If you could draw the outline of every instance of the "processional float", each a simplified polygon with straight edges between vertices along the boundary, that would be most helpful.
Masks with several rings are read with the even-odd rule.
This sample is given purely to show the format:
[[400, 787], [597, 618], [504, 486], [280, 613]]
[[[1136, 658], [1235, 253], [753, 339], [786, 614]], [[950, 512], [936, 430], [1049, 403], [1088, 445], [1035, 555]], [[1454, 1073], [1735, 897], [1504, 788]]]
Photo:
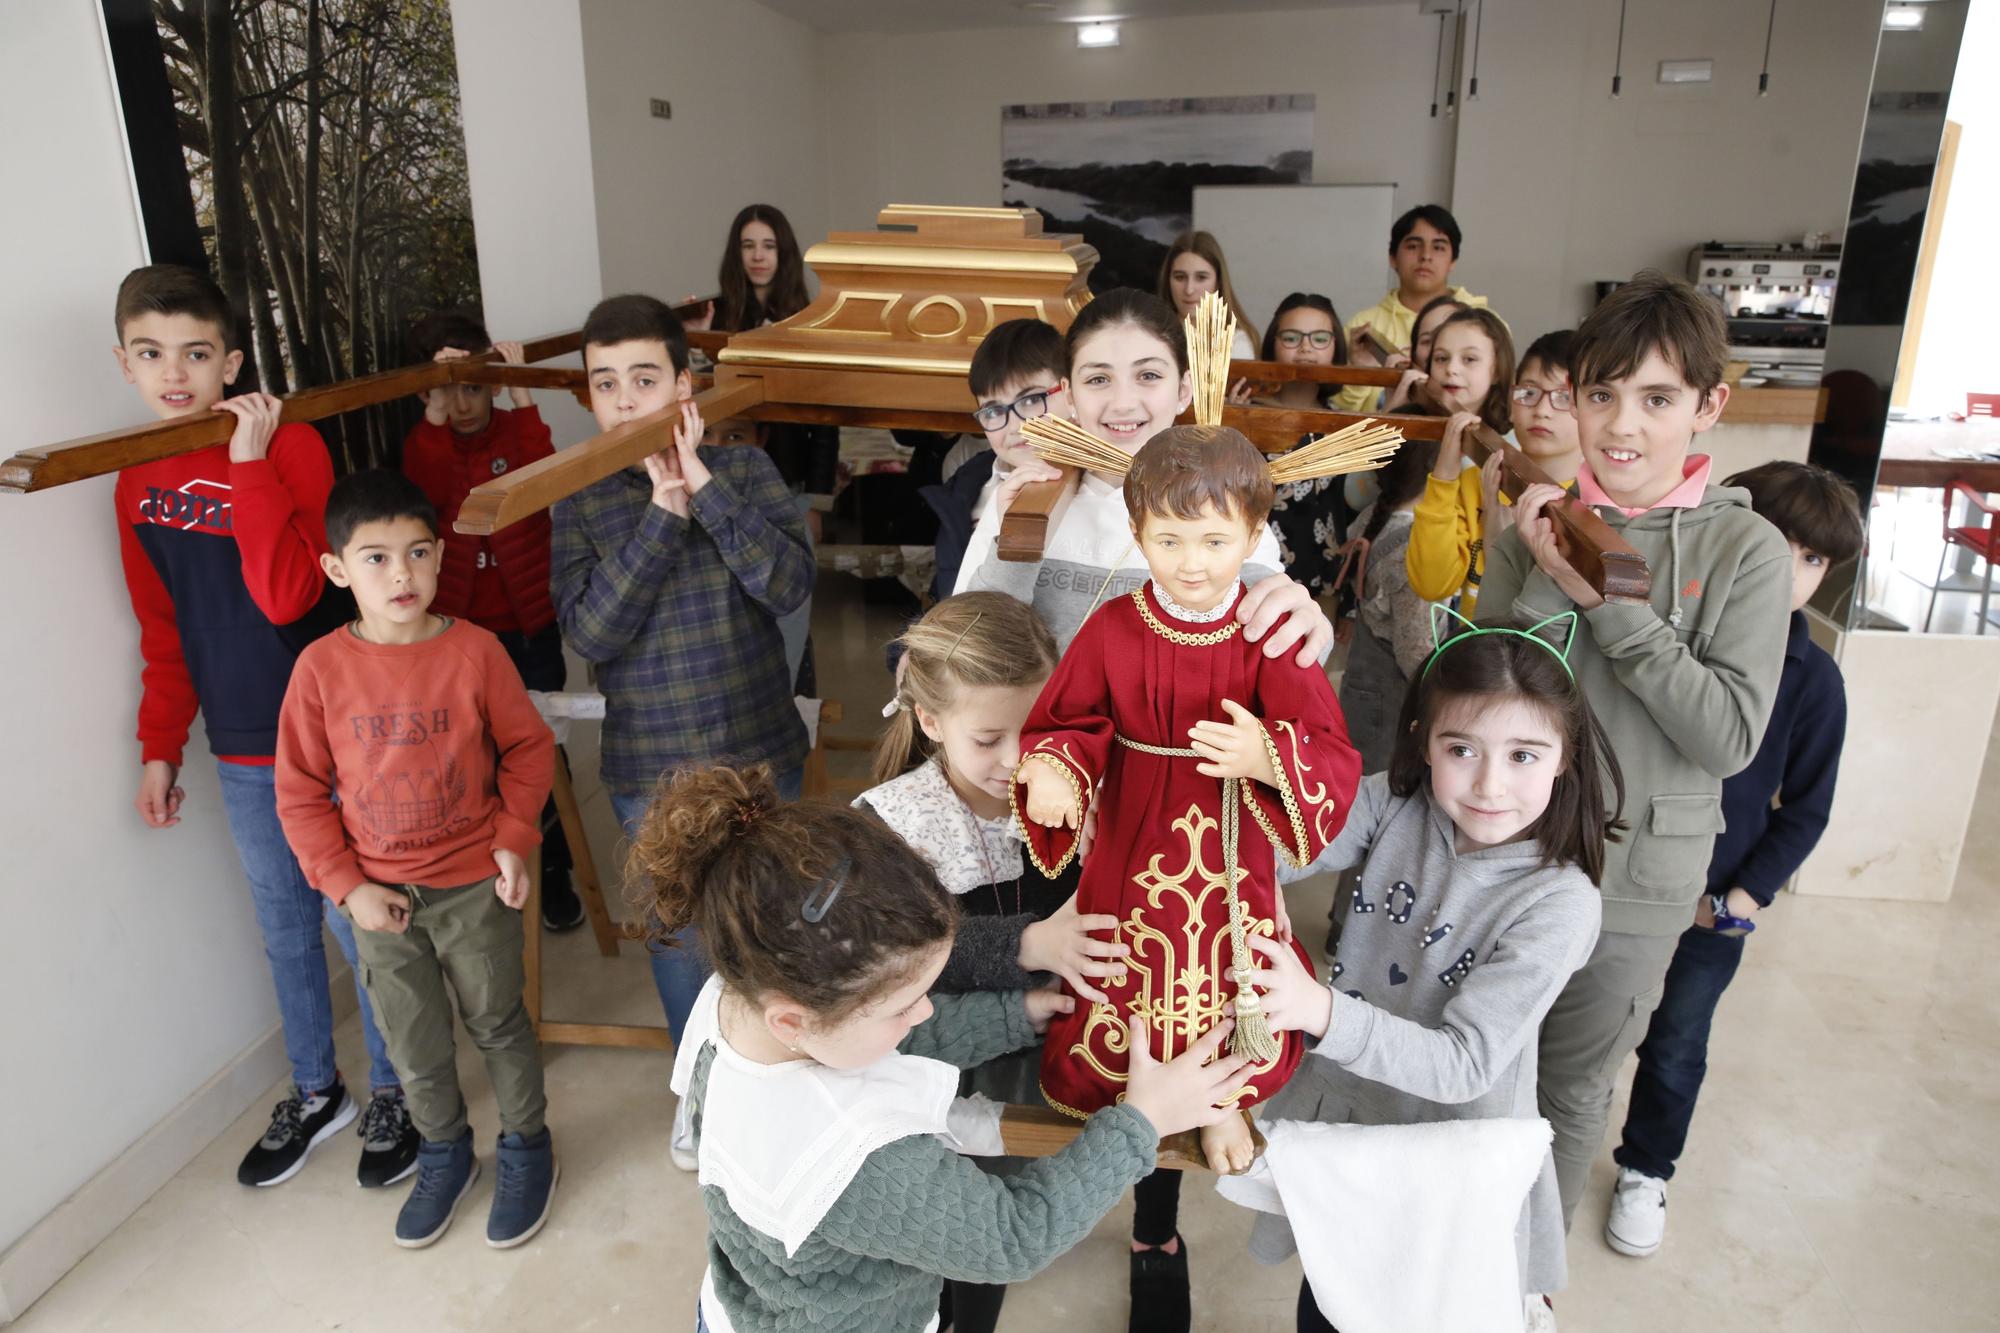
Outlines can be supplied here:
[[[835, 232], [804, 256], [819, 280], [819, 296], [791, 318], [738, 334], [692, 333], [689, 342], [714, 358], [714, 377], [695, 394], [704, 418], [958, 432], [970, 429], [967, 377], [973, 350], [993, 326], [1015, 318], [1038, 318], [1062, 330], [1090, 298], [1087, 280], [1098, 254], [1076, 234], [1047, 234], [1032, 209], [892, 205], [879, 212], [875, 231]], [[671, 409], [595, 436], [473, 489], [453, 525], [459, 533], [487, 536], [669, 446], [679, 411]], [[235, 420], [220, 412], [22, 450], [0, 465], [0, 491], [36, 492], [227, 442]], [[501, 363], [490, 353], [460, 360], [434, 362], [299, 391], [283, 399], [283, 421], [313, 421], [455, 383], [567, 390], [588, 402], [582, 369]], [[1572, 499], [1549, 508], [1571, 561], [1608, 599], [1643, 600], [1649, 580], [1643, 560], [1587, 507]], [[1271, 453], [1368, 418], [1341, 412], [1230, 405], [1223, 420]], [[1038, 560], [1050, 521], [1074, 487], [1077, 476], [1067, 469], [1062, 479], [1025, 488], [1003, 521], [998, 552], [1004, 560]], [[1397, 370], [1237, 361], [1230, 375], [1258, 383], [1395, 384]], [[1044, 1155], [1075, 1137], [1076, 1122], [1044, 1108], [1007, 1107], [1002, 1128], [1010, 1154]], [[664, 1028], [539, 1021], [545, 1041], [671, 1049]], [[567, 830], [602, 952], [617, 951], [580, 824]], [[1517, 450], [1481, 427], [1469, 452], [1502, 451], [1505, 495], [1545, 477]], [[574, 331], [525, 341], [524, 360], [541, 363], [580, 350]], [[1374, 415], [1409, 438], [1438, 438], [1445, 423], [1441, 416]], [[533, 1011], [539, 1019], [539, 931], [527, 932]], [[1198, 1150], [1162, 1147], [1162, 1165], [1198, 1163]]]

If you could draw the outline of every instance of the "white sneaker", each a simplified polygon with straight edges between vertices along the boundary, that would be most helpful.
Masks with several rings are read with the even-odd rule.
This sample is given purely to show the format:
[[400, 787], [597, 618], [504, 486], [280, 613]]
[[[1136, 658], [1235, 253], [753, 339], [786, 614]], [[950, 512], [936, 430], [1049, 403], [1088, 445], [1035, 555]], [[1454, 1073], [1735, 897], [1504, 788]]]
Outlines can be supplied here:
[[1642, 1258], [1652, 1256], [1662, 1244], [1666, 1222], [1666, 1181], [1621, 1166], [1605, 1229], [1605, 1240], [1615, 1251], [1631, 1257]]
[[1524, 1297], [1524, 1323], [1525, 1333], [1558, 1333], [1552, 1308], [1543, 1295], [1530, 1293]]
[[670, 1142], [670, 1157], [676, 1167], [684, 1171], [693, 1172], [699, 1168], [689, 1112], [689, 1102], [683, 1097], [677, 1105]]

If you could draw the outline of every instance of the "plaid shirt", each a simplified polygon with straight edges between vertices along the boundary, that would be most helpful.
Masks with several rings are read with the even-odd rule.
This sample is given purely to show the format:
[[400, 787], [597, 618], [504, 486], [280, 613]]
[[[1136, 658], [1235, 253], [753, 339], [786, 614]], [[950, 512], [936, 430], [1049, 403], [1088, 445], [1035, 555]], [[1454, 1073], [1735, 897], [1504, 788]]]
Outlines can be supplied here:
[[597, 683], [608, 703], [602, 735], [601, 777], [614, 790], [648, 790], [666, 770], [692, 763], [723, 759], [766, 762], [779, 772], [801, 765], [809, 745], [796, 705], [776, 618], [804, 604], [812, 589], [815, 567], [802, 514], [767, 454], [754, 446], [700, 448], [713, 479], [691, 497], [686, 520], [652, 504], [647, 475], [626, 468], [555, 505], [550, 583], [564, 640], [596, 668]]

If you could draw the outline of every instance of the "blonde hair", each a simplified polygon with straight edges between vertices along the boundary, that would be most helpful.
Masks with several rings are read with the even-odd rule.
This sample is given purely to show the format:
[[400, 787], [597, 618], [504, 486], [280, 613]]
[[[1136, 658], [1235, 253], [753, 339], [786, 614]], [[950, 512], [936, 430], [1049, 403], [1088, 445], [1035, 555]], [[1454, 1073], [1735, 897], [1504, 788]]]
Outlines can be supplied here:
[[1003, 593], [982, 591], [958, 594], [938, 602], [895, 641], [903, 650], [894, 713], [875, 753], [872, 782], [884, 783], [928, 761], [937, 748], [919, 725], [914, 712], [919, 706], [934, 717], [948, 712], [962, 689], [985, 687], [1015, 688], [1040, 682], [1051, 673], [1060, 655], [1053, 635], [1029, 605]]

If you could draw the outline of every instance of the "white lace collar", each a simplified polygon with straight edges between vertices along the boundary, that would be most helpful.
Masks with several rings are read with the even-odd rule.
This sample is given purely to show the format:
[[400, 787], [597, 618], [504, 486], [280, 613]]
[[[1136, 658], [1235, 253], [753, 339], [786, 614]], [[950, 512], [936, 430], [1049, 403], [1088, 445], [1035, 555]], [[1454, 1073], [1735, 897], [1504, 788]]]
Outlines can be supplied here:
[[1230, 614], [1241, 591], [1240, 578], [1225, 597], [1209, 610], [1196, 612], [1185, 608], [1171, 599], [1157, 579], [1151, 582], [1152, 593], [1161, 606], [1170, 616], [1187, 623], [1204, 624], [1220, 621]]
[[960, 1072], [942, 1061], [894, 1053], [860, 1070], [836, 1070], [805, 1058], [776, 1065], [759, 1064], [736, 1053], [719, 1031], [720, 977], [711, 976], [696, 1000], [677, 1051], [671, 1085], [677, 1096], [687, 1096], [702, 1048], [713, 1045], [715, 1052], [701, 1105], [702, 1131], [697, 1148], [699, 1185], [721, 1189], [735, 1215], [747, 1225], [782, 1242], [788, 1256], [796, 1254], [874, 1151], [899, 1139], [924, 1134], [950, 1135], [948, 1121]]
[[854, 803], [870, 805], [894, 832], [929, 861], [946, 889], [957, 896], [987, 884], [1018, 879], [1024, 874], [1021, 840], [1017, 837], [1011, 813], [987, 820], [974, 815], [952, 787], [936, 759], [861, 794]]

